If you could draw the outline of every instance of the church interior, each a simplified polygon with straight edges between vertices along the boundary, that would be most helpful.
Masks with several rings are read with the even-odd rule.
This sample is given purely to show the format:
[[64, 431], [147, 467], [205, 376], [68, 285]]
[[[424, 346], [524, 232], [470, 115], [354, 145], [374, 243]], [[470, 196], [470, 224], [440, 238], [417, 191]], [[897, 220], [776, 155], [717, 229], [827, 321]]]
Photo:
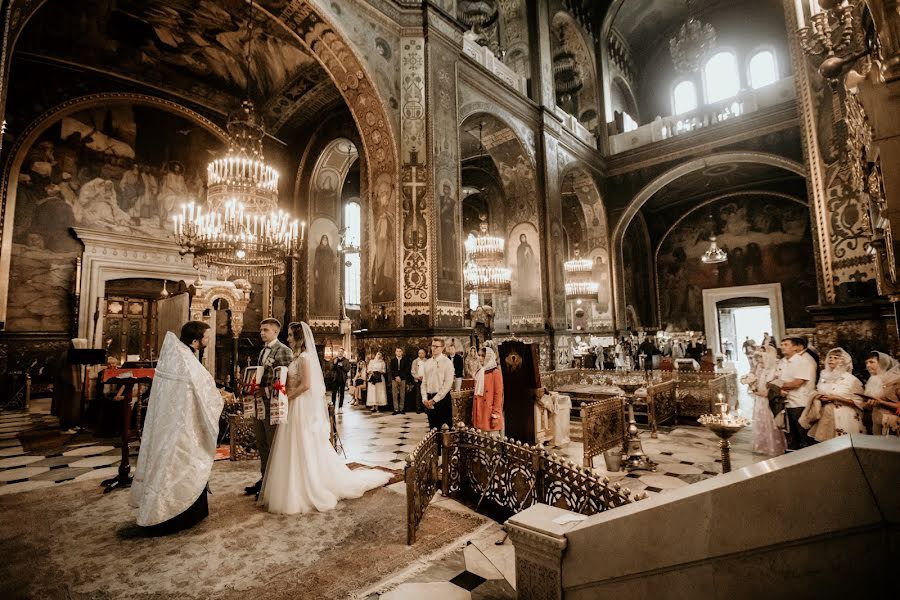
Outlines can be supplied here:
[[[510, 598], [545, 599], [803, 596], [856, 596], [863, 581], [881, 581], [900, 547], [900, 275], [892, 227], [900, 212], [900, 9], [888, 0], [0, 0], [0, 549], [0, 596], [7, 598]], [[284, 433], [293, 407], [294, 371], [273, 365], [266, 328], [300, 357], [299, 322], [309, 324], [326, 392], [315, 404], [328, 418], [328, 443], [352, 472], [380, 471], [388, 483], [327, 510], [275, 515], [253, 500], [253, 483], [265, 469], [274, 425]], [[198, 460], [176, 448], [176, 434], [197, 425], [188, 415], [158, 431], [159, 394], [168, 341], [187, 344], [223, 406], [208, 450], [208, 518], [171, 536], [147, 536], [129, 499], [151, 430], [175, 465]], [[201, 322], [209, 338], [184, 338], [187, 323]]]

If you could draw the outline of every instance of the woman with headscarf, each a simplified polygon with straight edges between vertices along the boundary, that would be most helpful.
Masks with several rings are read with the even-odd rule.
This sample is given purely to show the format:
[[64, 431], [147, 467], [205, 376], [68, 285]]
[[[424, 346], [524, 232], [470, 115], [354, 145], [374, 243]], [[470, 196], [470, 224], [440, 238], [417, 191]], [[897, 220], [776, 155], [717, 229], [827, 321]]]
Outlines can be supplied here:
[[493, 349], [488, 346], [479, 350], [482, 366], [475, 376], [475, 387], [472, 419], [474, 427], [495, 436], [499, 436], [503, 428], [503, 384], [501, 371], [497, 364], [496, 355]]
[[759, 347], [754, 354], [756, 361], [755, 380], [753, 388], [754, 404], [752, 419], [753, 427], [753, 452], [773, 456], [781, 455], [786, 451], [786, 441], [783, 431], [776, 427], [774, 416], [770, 409], [768, 397], [768, 384], [777, 378], [778, 366], [778, 358], [774, 347], [768, 345]]
[[482, 365], [480, 360], [478, 351], [474, 346], [470, 346], [464, 362], [464, 373], [466, 378], [475, 378], [477, 374], [480, 370]]
[[900, 378], [900, 363], [888, 355], [881, 352], [873, 351], [866, 357], [866, 369], [871, 374], [866, 383], [864, 393], [868, 398], [867, 407], [872, 409], [872, 434], [877, 435], [883, 435], [884, 416], [893, 417], [893, 413], [880, 403], [888, 401], [889, 388], [893, 387]]
[[821, 373], [815, 395], [801, 416], [800, 425], [811, 424], [808, 435], [819, 441], [824, 441], [837, 436], [865, 432], [862, 420], [862, 410], [865, 404], [860, 396], [863, 392], [863, 385], [852, 373], [852, 358], [843, 348], [834, 348], [826, 354], [825, 368]]
[[368, 378], [367, 397], [366, 404], [372, 412], [379, 412], [379, 408], [387, 405], [386, 384], [386, 365], [381, 352], [377, 352], [374, 358], [367, 364]]

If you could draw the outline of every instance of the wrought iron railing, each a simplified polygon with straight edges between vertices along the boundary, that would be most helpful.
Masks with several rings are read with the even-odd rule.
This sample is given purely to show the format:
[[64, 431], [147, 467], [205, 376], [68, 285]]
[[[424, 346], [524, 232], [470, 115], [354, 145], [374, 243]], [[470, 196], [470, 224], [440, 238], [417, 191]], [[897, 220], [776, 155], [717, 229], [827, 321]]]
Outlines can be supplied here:
[[550, 454], [547, 450], [505, 438], [496, 437], [472, 428], [458, 428], [445, 433], [445, 454], [443, 490], [446, 496], [453, 498], [466, 498], [474, 502], [477, 509], [485, 500], [498, 507], [518, 512], [536, 503], [543, 503], [589, 515], [631, 502], [631, 492], [616, 485], [609, 486], [609, 480], [564, 458]]
[[433, 429], [426, 436], [413, 450], [407, 457], [405, 471], [407, 506], [407, 544], [412, 545], [415, 541], [416, 531], [432, 498], [440, 485], [439, 459], [442, 445], [442, 435], [437, 429]]
[[727, 376], [710, 373], [676, 373], [675, 377], [678, 408], [678, 417], [698, 418], [701, 414], [714, 414], [715, 410], [715, 404], [718, 400], [718, 394], [727, 397]]
[[647, 389], [647, 396], [649, 420], [652, 438], [657, 438], [658, 426], [670, 423], [674, 424], [677, 419], [678, 411], [676, 390], [677, 386], [676, 382], [670, 379], [651, 384]]
[[626, 428], [624, 408], [625, 404], [625, 397], [618, 396], [582, 405], [583, 451], [583, 466], [587, 468], [593, 468], [593, 457], [617, 446], [623, 446], [626, 433]]

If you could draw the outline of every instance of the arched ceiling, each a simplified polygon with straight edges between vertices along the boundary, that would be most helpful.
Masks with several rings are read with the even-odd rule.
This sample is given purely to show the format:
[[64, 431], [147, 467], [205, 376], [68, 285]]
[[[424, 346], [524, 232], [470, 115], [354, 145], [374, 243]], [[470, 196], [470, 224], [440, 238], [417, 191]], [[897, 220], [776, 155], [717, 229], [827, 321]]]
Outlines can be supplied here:
[[[16, 56], [60, 63], [147, 86], [176, 96], [196, 105], [226, 114], [236, 108], [248, 90], [248, 72], [246, 64], [248, 3], [244, 0], [122, 0], [111, 2], [107, 0], [49, 0], [28, 23], [15, 48]], [[250, 95], [264, 117], [270, 132], [276, 135], [286, 128], [295, 128], [313, 112], [340, 102], [340, 95], [322, 67], [287, 30], [256, 3], [253, 18]]]

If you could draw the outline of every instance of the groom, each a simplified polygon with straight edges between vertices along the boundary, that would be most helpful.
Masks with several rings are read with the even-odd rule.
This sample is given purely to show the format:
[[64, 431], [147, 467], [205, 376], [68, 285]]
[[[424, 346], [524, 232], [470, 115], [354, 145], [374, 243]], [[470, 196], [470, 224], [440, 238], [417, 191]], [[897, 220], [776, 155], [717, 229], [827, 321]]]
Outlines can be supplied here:
[[261, 478], [253, 485], [245, 488], [245, 495], [257, 496], [260, 491], [277, 425], [270, 424], [270, 403], [273, 393], [274, 368], [289, 366], [292, 360], [292, 353], [289, 347], [277, 340], [282, 325], [277, 319], [267, 318], [260, 323], [260, 333], [264, 346], [259, 356], [258, 366], [263, 367], [263, 372], [259, 387], [255, 392], [256, 396], [262, 398], [265, 411], [265, 415], [258, 415], [254, 422], [254, 432], [260, 457]]

